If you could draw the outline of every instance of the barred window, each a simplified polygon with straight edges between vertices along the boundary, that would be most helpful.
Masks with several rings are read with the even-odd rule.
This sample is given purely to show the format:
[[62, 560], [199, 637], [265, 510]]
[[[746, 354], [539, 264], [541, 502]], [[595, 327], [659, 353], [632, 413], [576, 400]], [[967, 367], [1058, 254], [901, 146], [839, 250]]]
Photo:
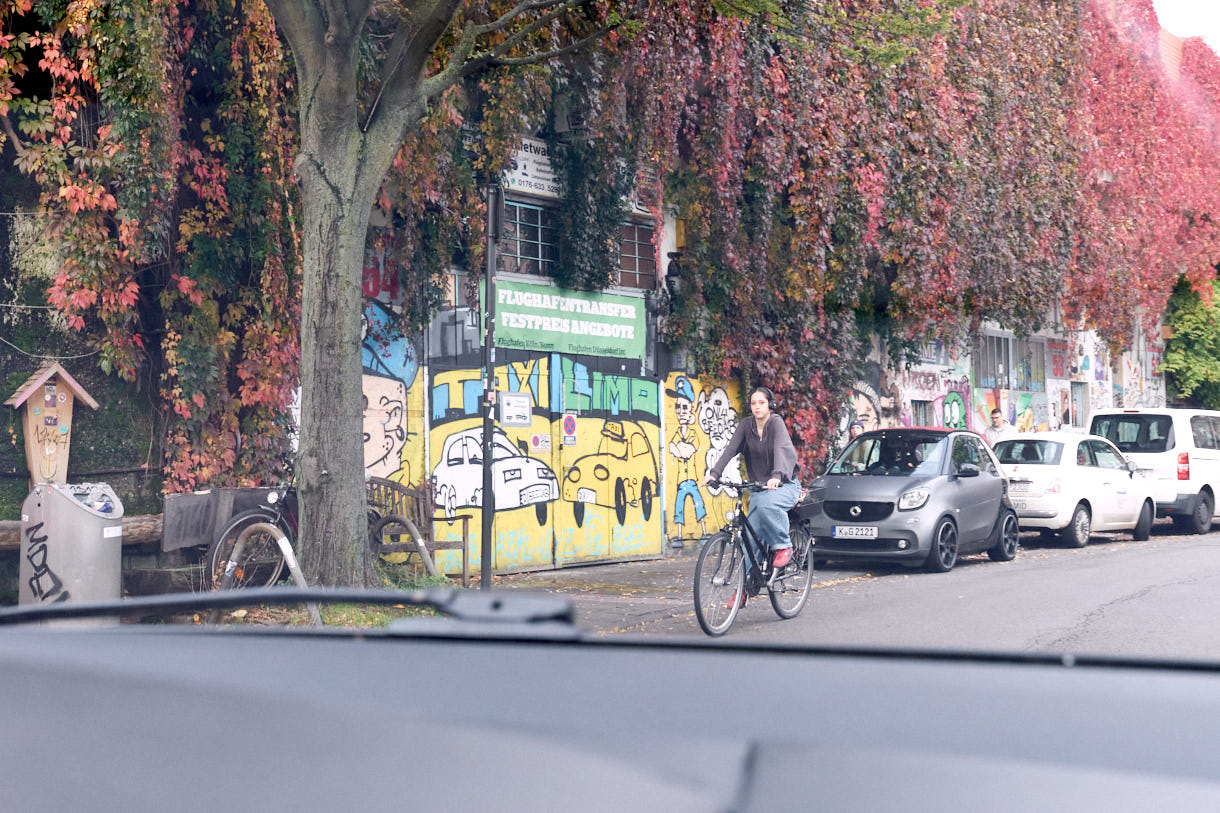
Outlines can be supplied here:
[[973, 359], [976, 387], [991, 389], [1007, 389], [1011, 387], [1010, 380], [1011, 367], [1010, 360], [1010, 338], [1002, 336], [984, 335], [978, 350]]
[[498, 268], [502, 271], [553, 276], [558, 258], [555, 215], [554, 210], [535, 205], [510, 200], [505, 201], [503, 231], [499, 243]]
[[620, 267], [619, 284], [623, 286], [651, 290], [656, 286], [656, 263], [653, 242], [654, 231], [652, 227], [630, 223], [622, 225], [620, 236]]
[[1041, 339], [1015, 339], [1013, 352], [1012, 387], [1024, 391], [1038, 392], [1045, 391], [1046, 385], [1045, 360], [1046, 356], [1046, 341]]

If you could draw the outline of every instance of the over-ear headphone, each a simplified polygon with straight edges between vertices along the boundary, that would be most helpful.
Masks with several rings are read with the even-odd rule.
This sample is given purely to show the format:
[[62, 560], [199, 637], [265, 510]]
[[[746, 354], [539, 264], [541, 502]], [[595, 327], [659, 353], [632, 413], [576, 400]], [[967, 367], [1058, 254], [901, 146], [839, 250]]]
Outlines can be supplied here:
[[758, 385], [752, 390], [751, 395], [756, 392], [761, 392], [767, 399], [770, 412], [777, 412], [777, 407], [776, 398], [773, 392], [768, 386]]

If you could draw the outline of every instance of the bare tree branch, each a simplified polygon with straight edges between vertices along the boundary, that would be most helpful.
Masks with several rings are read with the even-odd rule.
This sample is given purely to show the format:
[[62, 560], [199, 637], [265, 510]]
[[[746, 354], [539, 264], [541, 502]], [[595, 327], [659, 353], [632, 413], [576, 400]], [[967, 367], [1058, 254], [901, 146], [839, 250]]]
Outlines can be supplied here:
[[0, 122], [9, 139], [11, 140], [19, 157], [24, 154], [27, 148], [25, 144], [20, 138], [13, 127], [8, 115], [0, 115]]
[[520, 3], [495, 21], [478, 27], [477, 32], [480, 37], [502, 30], [518, 17], [528, 12], [540, 10], [561, 4], [569, 4], [573, 0], [534, 0]]
[[491, 58], [488, 64], [502, 66], [518, 66], [536, 64], [556, 58], [578, 50], [602, 38], [608, 33], [618, 27], [617, 25], [607, 25], [580, 40], [561, 48], [524, 57], [512, 58]]
[[530, 36], [573, 9], [584, 4], [584, 0], [563, 0], [562, 4], [552, 9], [545, 14], [526, 24], [510, 35], [506, 39], [489, 50], [486, 54], [493, 60], [504, 55], [521, 44]]
[[[403, 100], [412, 90], [412, 79], [426, 62], [438, 40], [452, 21], [462, 0], [437, 0], [428, 9], [418, 11], [416, 24], [400, 23], [388, 50], [380, 84], [361, 131], [368, 132], [380, 110], [383, 97], [387, 98], [392, 107], [401, 106]], [[470, 32], [471, 26], [467, 26], [459, 43], [459, 48], [470, 38], [466, 53], [473, 49], [474, 39]], [[404, 66], [408, 55], [416, 55], [411, 64]]]

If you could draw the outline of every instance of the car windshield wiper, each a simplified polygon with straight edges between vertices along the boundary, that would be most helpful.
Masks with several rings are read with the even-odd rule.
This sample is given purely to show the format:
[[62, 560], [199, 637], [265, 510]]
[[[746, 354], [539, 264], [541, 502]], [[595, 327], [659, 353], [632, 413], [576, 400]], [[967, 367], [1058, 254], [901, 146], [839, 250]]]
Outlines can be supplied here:
[[574, 625], [574, 610], [571, 601], [562, 597], [532, 594], [459, 590], [439, 587], [413, 591], [328, 588], [269, 587], [197, 593], [166, 594], [118, 600], [14, 606], [0, 609], [0, 626], [49, 620], [156, 615], [236, 608], [259, 605], [283, 605], [348, 603], [404, 606], [431, 609], [455, 621], [478, 623], [482, 626], [498, 624], [528, 625], [545, 624]]

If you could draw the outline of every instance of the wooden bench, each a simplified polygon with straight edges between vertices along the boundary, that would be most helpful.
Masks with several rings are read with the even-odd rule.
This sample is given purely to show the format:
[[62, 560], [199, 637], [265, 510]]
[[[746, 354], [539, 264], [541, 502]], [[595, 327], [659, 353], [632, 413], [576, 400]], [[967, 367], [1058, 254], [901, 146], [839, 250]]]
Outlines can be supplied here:
[[[409, 487], [380, 477], [369, 477], [366, 484], [371, 547], [376, 555], [402, 552], [419, 554], [429, 575], [438, 575], [431, 553], [440, 550], [460, 550], [462, 554], [462, 586], [469, 586], [469, 514], [451, 517], [435, 515], [434, 485], [431, 479], [425, 479], [418, 487]], [[434, 533], [436, 521], [461, 522], [461, 540], [436, 540]], [[404, 535], [408, 541], [399, 541]]]

